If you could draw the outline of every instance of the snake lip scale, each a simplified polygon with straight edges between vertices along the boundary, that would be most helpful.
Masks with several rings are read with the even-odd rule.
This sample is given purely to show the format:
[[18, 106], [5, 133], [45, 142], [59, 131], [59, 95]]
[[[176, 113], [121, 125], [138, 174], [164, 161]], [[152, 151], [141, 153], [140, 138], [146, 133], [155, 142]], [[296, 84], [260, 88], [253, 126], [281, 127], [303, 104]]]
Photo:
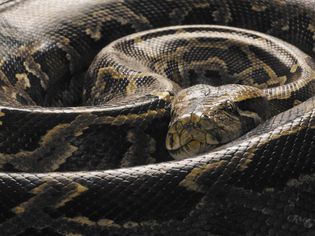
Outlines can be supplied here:
[[315, 235], [315, 63], [315, 0], [93, 0], [0, 0], [0, 235], [197, 235]]

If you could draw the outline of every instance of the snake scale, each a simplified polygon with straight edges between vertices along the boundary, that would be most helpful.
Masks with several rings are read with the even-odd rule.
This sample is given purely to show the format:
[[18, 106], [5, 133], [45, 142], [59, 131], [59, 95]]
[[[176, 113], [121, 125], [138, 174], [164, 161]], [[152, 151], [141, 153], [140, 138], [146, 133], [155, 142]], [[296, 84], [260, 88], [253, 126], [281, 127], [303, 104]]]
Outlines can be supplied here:
[[[315, 101], [314, 92], [315, 12], [315, 0], [130, 0], [10, 0], [0, 2], [0, 171], [0, 235], [222, 235], [315, 235]], [[259, 125], [240, 137], [224, 145], [183, 160], [173, 160], [167, 149], [177, 148], [180, 127], [176, 115], [170, 113], [170, 103], [178, 89], [177, 82], [184, 88], [208, 78], [212, 77], [212, 85], [221, 87], [222, 79], [243, 84], [231, 86], [243, 91], [244, 86], [254, 83], [263, 89], [251, 91], [259, 99], [263, 91], [277, 100], [278, 111], [263, 119]], [[256, 99], [251, 112], [237, 111], [256, 123], [259, 104]], [[227, 75], [218, 74], [215, 70], [200, 69], [202, 64], [223, 68], [230, 63]], [[185, 89], [178, 93], [177, 100], [184, 101], [186, 97], [196, 93]], [[208, 86], [197, 86], [200, 95], [209, 96]], [[282, 87], [280, 95], [273, 95], [273, 85]], [[188, 147], [201, 149], [201, 143], [188, 143]], [[222, 53], [227, 48], [232, 52], [234, 60]], [[218, 89], [216, 93], [233, 94], [229, 89]], [[174, 128], [167, 131], [170, 121], [175, 116]], [[253, 45], [243, 45], [249, 34]], [[211, 143], [216, 138], [205, 136], [205, 141]], [[232, 69], [239, 77], [228, 77]], [[237, 71], [246, 60], [247, 68]], [[172, 109], [180, 112], [181, 108], [174, 105]], [[207, 31], [211, 31], [217, 36], [208, 36]], [[181, 84], [180, 78], [190, 77]], [[217, 57], [207, 55], [207, 49]], [[161, 73], [171, 80], [161, 79]], [[298, 61], [292, 54], [302, 57]], [[220, 37], [227, 32], [230, 36]], [[97, 59], [108, 58], [107, 62]], [[165, 136], [169, 138], [165, 146]], [[184, 152], [190, 154], [185, 146]], [[258, 80], [247, 80], [253, 77]]]

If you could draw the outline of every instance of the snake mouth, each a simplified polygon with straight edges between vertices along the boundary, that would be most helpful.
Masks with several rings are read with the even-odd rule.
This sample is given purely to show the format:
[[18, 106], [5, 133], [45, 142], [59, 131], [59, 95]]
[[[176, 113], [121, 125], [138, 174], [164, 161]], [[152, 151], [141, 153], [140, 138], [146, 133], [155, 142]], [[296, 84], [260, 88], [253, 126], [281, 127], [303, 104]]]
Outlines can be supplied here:
[[191, 141], [183, 145], [176, 149], [170, 150], [168, 150], [172, 157], [176, 160], [182, 160], [196, 155], [213, 149], [218, 146], [216, 145], [212, 145], [206, 144], [202, 142], [197, 141], [192, 139]]
[[194, 156], [201, 153], [211, 150], [220, 145], [220, 138], [215, 136], [217, 127], [213, 122], [206, 121], [194, 114], [190, 115], [180, 119], [170, 125], [166, 138], [166, 147], [174, 159], [179, 160]]

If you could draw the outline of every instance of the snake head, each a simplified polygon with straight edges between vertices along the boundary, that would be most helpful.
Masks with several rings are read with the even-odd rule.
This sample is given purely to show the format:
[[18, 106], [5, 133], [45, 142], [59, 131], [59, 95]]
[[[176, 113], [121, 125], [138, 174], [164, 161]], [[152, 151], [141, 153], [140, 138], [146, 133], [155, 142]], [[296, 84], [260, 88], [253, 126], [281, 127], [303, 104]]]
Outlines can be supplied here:
[[259, 89], [248, 86], [231, 84], [218, 87], [200, 84], [180, 91], [175, 98], [172, 104], [172, 117], [166, 139], [166, 146], [171, 155], [177, 160], [187, 158], [214, 149], [214, 148], [227, 143], [239, 137], [253, 128], [263, 121], [269, 116], [267, 100]]

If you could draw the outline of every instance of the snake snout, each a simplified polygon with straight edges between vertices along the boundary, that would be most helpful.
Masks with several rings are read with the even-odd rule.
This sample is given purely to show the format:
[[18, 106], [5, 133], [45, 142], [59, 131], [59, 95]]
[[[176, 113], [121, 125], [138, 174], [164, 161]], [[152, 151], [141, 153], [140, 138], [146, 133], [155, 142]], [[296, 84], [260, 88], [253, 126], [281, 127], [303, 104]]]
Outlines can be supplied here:
[[221, 141], [219, 136], [216, 136], [214, 131], [216, 130], [217, 126], [214, 122], [207, 117], [199, 114], [192, 113], [192, 114], [179, 117], [177, 121], [170, 125], [167, 135], [166, 140], [166, 147], [172, 156], [176, 159], [182, 159], [196, 155], [212, 149], [219, 145]]

